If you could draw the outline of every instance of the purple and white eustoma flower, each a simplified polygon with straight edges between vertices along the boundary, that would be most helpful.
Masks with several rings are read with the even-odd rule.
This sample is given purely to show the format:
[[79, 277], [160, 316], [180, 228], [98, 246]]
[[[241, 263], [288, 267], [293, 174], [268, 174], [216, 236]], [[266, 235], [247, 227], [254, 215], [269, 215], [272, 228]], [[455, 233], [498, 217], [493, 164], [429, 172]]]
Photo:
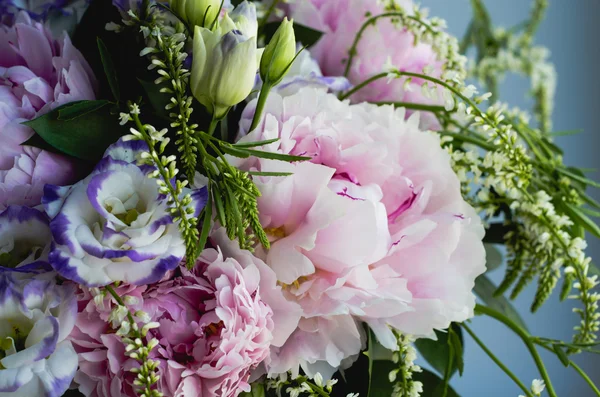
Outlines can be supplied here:
[[51, 236], [48, 218], [45, 213], [32, 208], [21, 206], [11, 206], [0, 213], [0, 272], [28, 273], [52, 270], [47, 260], [50, 247]]
[[[166, 197], [160, 193], [156, 181], [148, 176], [153, 167], [136, 165], [136, 159], [141, 151], [148, 151], [143, 141], [119, 141], [109, 148], [104, 157], [88, 177], [74, 185], [68, 187], [46, 186], [43, 202], [51, 219], [50, 226], [54, 240], [49, 257], [50, 263], [61, 276], [86, 286], [103, 286], [117, 281], [140, 285], [159, 281], [167, 271], [176, 268], [185, 253], [185, 244], [170, 212]], [[197, 215], [205, 204], [207, 197], [206, 187], [191, 192], [193, 206]]]
[[75, 286], [69, 283], [58, 286], [55, 282], [54, 278], [48, 275], [37, 276], [33, 278], [14, 281], [4, 272], [0, 272], [0, 289], [3, 293], [0, 297], [0, 363], [0, 396], [23, 397], [39, 396], [56, 397], [62, 396], [71, 383], [78, 366], [78, 357], [71, 344], [66, 338], [70, 333], [75, 323], [77, 312], [75, 293]]

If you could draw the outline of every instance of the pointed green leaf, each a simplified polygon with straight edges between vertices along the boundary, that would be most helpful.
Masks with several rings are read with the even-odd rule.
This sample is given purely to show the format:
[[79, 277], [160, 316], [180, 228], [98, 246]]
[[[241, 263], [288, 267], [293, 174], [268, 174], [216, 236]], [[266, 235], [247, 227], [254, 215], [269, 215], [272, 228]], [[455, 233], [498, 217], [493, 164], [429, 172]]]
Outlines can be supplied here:
[[[441, 397], [444, 395], [443, 390], [444, 389], [443, 380], [435, 374], [423, 368], [422, 372], [413, 374], [413, 378], [414, 380], [422, 382], [423, 386], [423, 391], [420, 396], [423, 397]], [[460, 397], [452, 387], [448, 387], [446, 397]], [[381, 394], [380, 396], [389, 396], [389, 394]]]
[[455, 332], [455, 336], [458, 337], [458, 345], [455, 340], [450, 340], [449, 337], [450, 332], [446, 331], [435, 331], [438, 340], [422, 338], [415, 341], [415, 345], [421, 357], [424, 359], [442, 376], [444, 375], [449, 362], [451, 344], [455, 356], [461, 354], [460, 361], [454, 356], [450, 376], [454, 375], [459, 368], [458, 361], [462, 364], [462, 332], [460, 328], [452, 324], [452, 328]]
[[451, 348], [454, 352], [454, 358], [456, 362], [456, 367], [458, 371], [460, 376], [462, 376], [464, 371], [463, 346], [462, 329], [454, 324], [448, 329], [448, 343]]
[[100, 37], [98, 37], [97, 42], [101, 60], [104, 70], [106, 76], [113, 96], [117, 102], [120, 100], [120, 91], [117, 77], [117, 73], [111, 57], [110, 53], [108, 49]]
[[209, 191], [208, 200], [203, 210], [204, 216], [201, 233], [199, 239], [197, 251], [197, 255], [200, 255], [206, 244], [211, 227], [212, 223], [212, 195]]
[[[105, 149], [126, 133], [125, 129], [118, 124], [116, 115], [111, 114], [107, 101], [98, 101], [104, 104], [96, 106], [95, 101], [80, 101], [61, 106], [33, 120], [22, 123], [32, 128], [46, 142], [60, 152], [87, 161], [95, 162], [101, 159]], [[79, 102], [89, 102], [84, 105]], [[63, 119], [58, 118], [62, 114]]]
[[485, 275], [480, 275], [475, 282], [474, 292], [486, 305], [495, 310], [504, 314], [524, 329], [527, 330], [526, 324], [516, 310], [508, 300], [507, 298], [502, 295], [498, 296], [493, 296], [497, 288]]
[[567, 204], [560, 206], [565, 209], [566, 214], [577, 224], [582, 226], [596, 237], [600, 239], [600, 227], [586, 215], [576, 207], [570, 204]]
[[252, 171], [248, 171], [248, 174], [254, 176], [288, 176], [293, 175], [293, 173], [287, 172], [270, 172]]
[[582, 173], [574, 171], [573, 169], [556, 168], [556, 171], [572, 179], [582, 183], [586, 185], [588, 185], [596, 187], [600, 187], [600, 183], [585, 177]]
[[569, 366], [570, 362], [568, 357], [564, 350], [558, 345], [554, 344], [553, 349], [559, 359], [564, 366], [567, 367]]
[[264, 397], [266, 396], [265, 392], [265, 388], [263, 383], [258, 381], [251, 384], [251, 391], [249, 392], [243, 392], [238, 396], [241, 397]]
[[249, 149], [243, 148], [245, 149], [238, 149], [251, 155], [260, 158], [276, 160], [289, 162], [298, 161], [303, 161], [310, 160], [312, 157], [298, 156], [279, 153], [263, 151], [259, 150]]
[[488, 243], [484, 243], [484, 247], [486, 252], [486, 263], [487, 271], [493, 270], [497, 268], [502, 265], [503, 261], [503, 255], [495, 244]]
[[239, 142], [232, 145], [233, 146], [240, 148], [247, 148], [266, 145], [272, 143], [276, 142], [280, 140], [279, 138], [275, 138], [273, 139], [250, 142]]
[[82, 117], [103, 107], [109, 104], [111, 102], [104, 100], [83, 100], [69, 103], [61, 107], [58, 111], [58, 120], [67, 121], [73, 120], [77, 118]]

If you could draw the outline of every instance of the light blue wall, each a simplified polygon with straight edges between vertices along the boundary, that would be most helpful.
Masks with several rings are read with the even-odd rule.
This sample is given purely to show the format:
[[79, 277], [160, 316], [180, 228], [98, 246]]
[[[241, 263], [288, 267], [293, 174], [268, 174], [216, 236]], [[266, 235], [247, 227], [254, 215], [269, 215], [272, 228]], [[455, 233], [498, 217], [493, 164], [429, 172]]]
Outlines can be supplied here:
[[[557, 141], [565, 150], [565, 163], [581, 167], [600, 169], [600, 132], [597, 127], [600, 116], [600, 0], [550, 0], [547, 17], [541, 26], [536, 42], [549, 48], [559, 76], [554, 117], [554, 131], [584, 129], [582, 134], [561, 138]], [[519, 390], [466, 335], [465, 377], [452, 380], [454, 386], [462, 397], [506, 397], [519, 395]], [[529, 385], [532, 379], [539, 377], [533, 362], [520, 340], [497, 323], [486, 318], [476, 318], [473, 323], [474, 330], [524, 383]], [[531, 315], [528, 310], [534, 294], [534, 287], [525, 291], [517, 300], [515, 304], [529, 326], [530, 331], [536, 335], [566, 340], [570, 340], [573, 326], [579, 318], [572, 312], [573, 302], [559, 303], [556, 293], [536, 315]], [[559, 396], [585, 397], [594, 395], [583, 380], [570, 368], [564, 368], [554, 356], [544, 351], [542, 355]], [[422, 6], [430, 8], [430, 15], [441, 16], [447, 20], [450, 32], [461, 37], [467, 27], [471, 14], [469, 0], [421, 0]], [[486, 4], [496, 24], [511, 26], [527, 18], [531, 0], [487, 0]], [[529, 84], [520, 78], [507, 78], [501, 88], [502, 99], [523, 108], [530, 108], [531, 101], [523, 98]], [[576, 357], [576, 361], [596, 382], [600, 384], [600, 356], [585, 355]], [[588, 235], [588, 253], [594, 258], [596, 263], [600, 263], [600, 241]], [[491, 278], [497, 283], [501, 280], [503, 268], [491, 273]], [[591, 191], [593, 197], [600, 198], [600, 191]], [[593, 173], [594, 179], [600, 179], [600, 173]]]

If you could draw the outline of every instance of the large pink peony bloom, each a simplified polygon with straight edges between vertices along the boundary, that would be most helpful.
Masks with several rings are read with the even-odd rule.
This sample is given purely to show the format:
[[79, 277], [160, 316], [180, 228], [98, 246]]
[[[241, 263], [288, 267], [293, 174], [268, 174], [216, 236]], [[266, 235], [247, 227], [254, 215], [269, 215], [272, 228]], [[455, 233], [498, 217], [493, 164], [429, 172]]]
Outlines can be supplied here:
[[[323, 36], [311, 49], [311, 53], [318, 62], [324, 76], [341, 76], [345, 71], [350, 49], [359, 30], [370, 17], [384, 13], [390, 9], [390, 3], [396, 3], [410, 14], [414, 6], [412, 0], [392, 1], [370, 0], [341, 0], [335, 1], [308, 0], [295, 2], [287, 7], [288, 14], [297, 22], [323, 32]], [[405, 30], [400, 23], [389, 18], [381, 18], [375, 24], [366, 28], [360, 40], [347, 77], [354, 84], [358, 84], [375, 75], [385, 71], [389, 64], [402, 71], [422, 73], [425, 66], [432, 66], [434, 77], [441, 77], [441, 63], [430, 45], [421, 43], [415, 46], [413, 35]], [[411, 84], [405, 85], [405, 78], [389, 81], [385, 78], [371, 83], [352, 96], [353, 102], [368, 101], [372, 102], [387, 101], [430, 104], [434, 102], [444, 103], [440, 100], [434, 100], [424, 97], [420, 86], [423, 82], [415, 78]], [[435, 127], [434, 120], [429, 120], [426, 127]]]
[[74, 175], [73, 165], [66, 157], [54, 154], [21, 144], [29, 139], [35, 133], [32, 129], [21, 124], [68, 102], [95, 98], [93, 86], [95, 82], [91, 69], [78, 50], [74, 48], [66, 33], [61, 40], [54, 40], [49, 31], [39, 23], [33, 22], [25, 12], [21, 12], [13, 26], [0, 25], [0, 143], [0, 210], [11, 204], [33, 206], [40, 204], [44, 183], [61, 184], [71, 182]]
[[[166, 396], [236, 396], [242, 391], [251, 390], [248, 381], [252, 370], [268, 358], [270, 344], [274, 337], [273, 311], [263, 300], [259, 291], [260, 271], [256, 266], [250, 265], [243, 268], [235, 259], [224, 259], [220, 253], [207, 248], [191, 273], [183, 266], [165, 277], [161, 282], [147, 286], [123, 286], [118, 289], [118, 294], [130, 296], [129, 301], [136, 301], [130, 308], [147, 312], [152, 320], [161, 324], [148, 334], [160, 341], [150, 357], [160, 362], [158, 388]], [[134, 375], [128, 370], [139, 364], [124, 355], [125, 346], [107, 323], [111, 309], [109, 300], [105, 298], [104, 307], [98, 308], [88, 290], [84, 289], [79, 296], [79, 312], [75, 328], [69, 337], [79, 355], [80, 369], [75, 378], [80, 392], [87, 396], [132, 396]], [[274, 284], [269, 290], [276, 289]]]
[[[259, 200], [260, 219], [273, 241], [270, 251], [257, 250], [257, 254], [272, 268], [281, 284], [285, 285], [285, 297], [302, 306], [303, 316], [298, 327], [283, 347], [272, 352], [271, 372], [280, 372], [300, 366], [308, 373], [319, 371], [324, 375], [343, 365], [360, 351], [362, 334], [358, 321], [367, 322], [387, 348], [395, 348], [395, 341], [390, 326], [403, 332], [423, 336], [433, 336], [433, 330], [446, 328], [452, 321], [463, 321], [473, 315], [475, 299], [471, 291], [476, 277], [485, 271], [485, 253], [482, 242], [483, 228], [477, 214], [461, 197], [459, 181], [451, 168], [447, 153], [442, 149], [437, 135], [419, 129], [419, 115], [415, 114], [406, 120], [404, 110], [366, 104], [350, 105], [321, 90], [306, 88], [286, 98], [271, 93], [265, 107], [263, 118], [257, 129], [242, 138], [244, 142], [280, 138], [277, 142], [264, 146], [263, 150], [312, 157], [312, 162], [289, 164], [267, 160], [248, 159], [239, 164], [245, 169], [294, 172], [288, 177], [256, 177], [255, 181], [262, 194]], [[249, 123], [256, 102], [250, 102], [242, 117], [242, 134]]]

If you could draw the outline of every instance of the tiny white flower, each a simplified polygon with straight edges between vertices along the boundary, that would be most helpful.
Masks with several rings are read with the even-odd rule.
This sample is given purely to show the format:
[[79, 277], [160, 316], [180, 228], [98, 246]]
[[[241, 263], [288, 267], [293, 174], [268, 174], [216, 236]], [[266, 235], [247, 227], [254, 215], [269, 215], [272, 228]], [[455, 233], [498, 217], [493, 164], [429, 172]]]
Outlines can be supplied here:
[[533, 394], [537, 396], [541, 395], [541, 394], [545, 388], [545, 384], [543, 380], [535, 379], [532, 382], [531, 389]]
[[323, 379], [322, 375], [318, 372], [314, 375], [314, 381], [317, 386], [322, 387], [323, 385]]

